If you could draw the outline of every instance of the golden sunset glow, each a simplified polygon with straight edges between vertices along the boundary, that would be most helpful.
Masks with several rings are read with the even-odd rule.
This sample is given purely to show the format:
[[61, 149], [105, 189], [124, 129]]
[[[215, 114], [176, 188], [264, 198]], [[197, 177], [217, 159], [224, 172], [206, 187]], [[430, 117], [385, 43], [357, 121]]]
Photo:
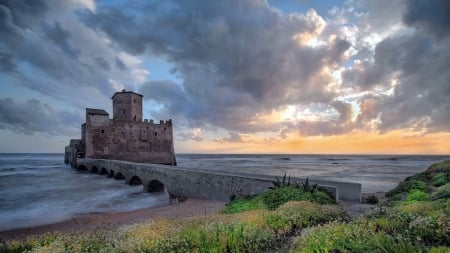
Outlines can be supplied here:
[[428, 134], [424, 135], [411, 133], [406, 133], [402, 131], [395, 131], [384, 134], [369, 132], [357, 132], [345, 135], [333, 136], [301, 137], [303, 136], [290, 136], [285, 139], [280, 140], [276, 139], [264, 139], [247, 136], [243, 138], [242, 142], [236, 143], [220, 141], [200, 142], [192, 142], [176, 144], [180, 153], [184, 153], [192, 151], [195, 153], [223, 153], [250, 154], [254, 153], [293, 154], [440, 154], [445, 155], [449, 154], [450, 146], [450, 134], [446, 133]]

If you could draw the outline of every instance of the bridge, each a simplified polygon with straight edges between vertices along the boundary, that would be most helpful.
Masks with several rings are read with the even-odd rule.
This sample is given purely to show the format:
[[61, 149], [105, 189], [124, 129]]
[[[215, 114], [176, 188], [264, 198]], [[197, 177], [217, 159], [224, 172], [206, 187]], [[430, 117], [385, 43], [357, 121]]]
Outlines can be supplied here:
[[[126, 184], [133, 185], [143, 185], [143, 190], [151, 193], [168, 192], [171, 196], [201, 198], [215, 200], [228, 201], [233, 196], [238, 197], [259, 194], [267, 190], [275, 179], [274, 176], [248, 174], [242, 173], [231, 173], [209, 170], [178, 167], [164, 165], [137, 163], [124, 161], [86, 158], [79, 158], [77, 161], [77, 169], [102, 174], [115, 179], [124, 180]], [[361, 202], [361, 184], [357, 183], [328, 181], [324, 181], [313, 179], [309, 179], [311, 184], [317, 184], [319, 188], [325, 189], [332, 193], [336, 200], [343, 200]], [[291, 182], [301, 183], [305, 181], [305, 178], [291, 178]]]

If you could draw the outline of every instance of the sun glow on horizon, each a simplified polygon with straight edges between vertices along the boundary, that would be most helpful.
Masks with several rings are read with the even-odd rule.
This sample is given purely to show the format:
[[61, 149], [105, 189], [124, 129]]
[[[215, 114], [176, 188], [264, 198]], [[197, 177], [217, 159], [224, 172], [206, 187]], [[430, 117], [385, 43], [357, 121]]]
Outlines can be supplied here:
[[255, 137], [251, 135], [247, 135], [242, 140], [237, 142], [223, 141], [219, 142], [215, 141], [210, 141], [196, 142], [190, 141], [176, 144], [177, 152], [182, 153], [234, 153], [251, 154], [255, 153], [268, 154], [385, 154], [450, 155], [450, 133], [433, 133], [424, 135], [411, 132], [398, 131], [394, 131], [383, 134], [375, 132], [368, 132], [356, 131], [351, 134], [327, 136], [313, 136], [307, 137], [294, 134], [290, 134], [284, 139]]

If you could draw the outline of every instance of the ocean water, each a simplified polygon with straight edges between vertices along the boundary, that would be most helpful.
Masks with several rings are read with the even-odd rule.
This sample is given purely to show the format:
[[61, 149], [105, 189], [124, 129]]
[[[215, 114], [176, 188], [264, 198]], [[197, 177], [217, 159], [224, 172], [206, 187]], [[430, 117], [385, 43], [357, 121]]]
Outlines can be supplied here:
[[[64, 154], [0, 154], [0, 231], [52, 223], [65, 220], [81, 214], [114, 211], [129, 211], [169, 203], [169, 198], [167, 194], [152, 194], [144, 192], [142, 186], [126, 186], [123, 180], [115, 180], [102, 175], [78, 171], [63, 163]], [[280, 176], [285, 174], [295, 177], [307, 177], [339, 181], [358, 182], [362, 184], [363, 192], [386, 191], [393, 188], [406, 177], [421, 171], [434, 162], [450, 158], [449, 156], [356, 156], [316, 155], [194, 155], [182, 154], [177, 156], [178, 166], [219, 171]]]

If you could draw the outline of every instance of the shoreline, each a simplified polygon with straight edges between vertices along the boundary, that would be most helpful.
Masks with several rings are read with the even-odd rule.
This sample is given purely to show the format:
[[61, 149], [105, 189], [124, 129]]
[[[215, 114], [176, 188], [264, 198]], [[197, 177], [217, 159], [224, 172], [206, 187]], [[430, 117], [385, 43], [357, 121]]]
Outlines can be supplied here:
[[[193, 198], [187, 198], [185, 201], [130, 211], [120, 212], [105, 212], [85, 214], [74, 217], [60, 222], [30, 227], [13, 229], [0, 232], [0, 240], [23, 240], [30, 236], [41, 236], [48, 233], [60, 232], [60, 233], [83, 232], [88, 232], [100, 228], [116, 229], [122, 226], [145, 222], [154, 219], [175, 218], [187, 218], [210, 215], [218, 212], [224, 207], [227, 202]], [[368, 204], [348, 201], [340, 201], [336, 203], [354, 219], [368, 213], [377, 206]], [[363, 193], [362, 198], [372, 195], [377, 196], [382, 203], [386, 200], [385, 192], [377, 192], [373, 193]]]
[[67, 233], [80, 231], [81, 232], [88, 232], [100, 227], [118, 227], [140, 223], [153, 219], [164, 218], [187, 218], [207, 215], [219, 212], [225, 206], [226, 202], [193, 198], [189, 198], [182, 202], [165, 205], [151, 207], [132, 211], [120, 212], [106, 212], [86, 214], [80, 215], [67, 220], [55, 223], [24, 228], [19, 228], [0, 232], [0, 239], [5, 240], [22, 240], [29, 236], [39, 236], [48, 233], [56, 232]]

